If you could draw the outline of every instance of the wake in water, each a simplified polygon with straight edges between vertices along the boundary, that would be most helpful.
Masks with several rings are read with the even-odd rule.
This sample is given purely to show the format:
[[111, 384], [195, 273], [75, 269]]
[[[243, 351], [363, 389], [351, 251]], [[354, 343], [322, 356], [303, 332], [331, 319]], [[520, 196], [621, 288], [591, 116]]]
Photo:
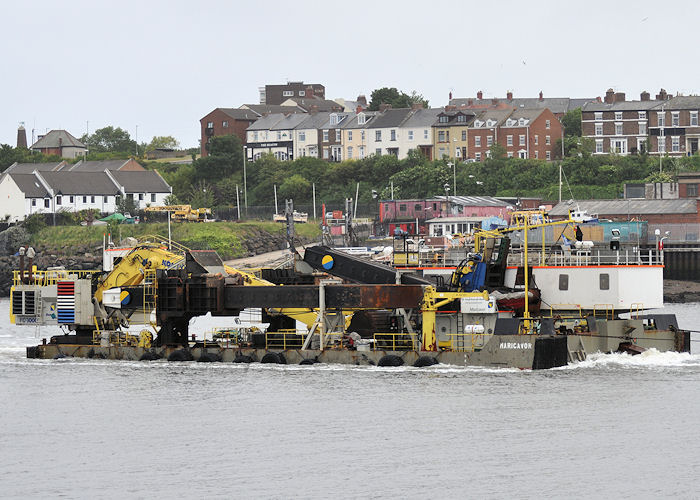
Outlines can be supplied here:
[[557, 369], [578, 369], [614, 367], [615, 368], [637, 368], [700, 367], [700, 355], [687, 353], [669, 352], [661, 352], [656, 349], [652, 348], [638, 355], [632, 355], [625, 353], [617, 353], [605, 354], [597, 352], [589, 354], [585, 361], [573, 363]]

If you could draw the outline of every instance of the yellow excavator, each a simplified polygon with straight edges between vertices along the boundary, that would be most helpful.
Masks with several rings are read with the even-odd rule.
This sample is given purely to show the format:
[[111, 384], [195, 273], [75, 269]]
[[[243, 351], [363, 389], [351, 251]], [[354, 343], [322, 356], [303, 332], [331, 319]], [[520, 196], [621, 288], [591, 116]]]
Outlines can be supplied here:
[[184, 204], [182, 205], [154, 206], [145, 208], [145, 212], [169, 212], [171, 220], [179, 222], [204, 222], [211, 219], [212, 210], [209, 208], [205, 208], [193, 209], [189, 204]]
[[[156, 243], [144, 243], [135, 247], [114, 266], [113, 270], [99, 279], [94, 296], [99, 305], [103, 304], [104, 291], [116, 288], [137, 286], [141, 284], [149, 273], [159, 269], [173, 269], [185, 267], [185, 256], [171, 251]], [[310, 308], [282, 308], [278, 309], [267, 309], [271, 313], [284, 315], [302, 322], [309, 328], [313, 328], [317, 320], [317, 312]], [[239, 275], [244, 286], [278, 286], [273, 283], [258, 277], [252, 273], [240, 270], [224, 265], [225, 272], [231, 276]], [[346, 315], [346, 324], [350, 319], [351, 315]]]

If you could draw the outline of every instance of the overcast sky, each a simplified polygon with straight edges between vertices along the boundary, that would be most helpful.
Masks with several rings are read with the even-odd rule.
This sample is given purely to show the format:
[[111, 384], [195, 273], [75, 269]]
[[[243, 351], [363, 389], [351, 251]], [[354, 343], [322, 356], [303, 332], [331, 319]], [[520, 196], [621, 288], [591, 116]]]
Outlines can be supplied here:
[[259, 101], [258, 87], [290, 80], [324, 84], [327, 97], [353, 99], [385, 85], [423, 94], [433, 107], [446, 105], [451, 90], [455, 98], [473, 96], [481, 89], [486, 97], [503, 96], [509, 90], [519, 97], [535, 97], [540, 90], [548, 97], [593, 97], [602, 95], [609, 86], [636, 99], [646, 89], [654, 96], [661, 86], [671, 93], [700, 94], [700, 64], [695, 60], [700, 2], [616, 1], [495, 1], [487, 2], [426, 0], [332, 2], [328, 1], [134, 1], [104, 2], [93, 0], [5, 1], [0, 6], [2, 71], [0, 101], [0, 143], [15, 145], [18, 123], [24, 121], [28, 135], [62, 127], [76, 136], [109, 125], [124, 128], [141, 142], [148, 142], [155, 135], [173, 135], [185, 148], [199, 145], [199, 119], [216, 107], [234, 107]]

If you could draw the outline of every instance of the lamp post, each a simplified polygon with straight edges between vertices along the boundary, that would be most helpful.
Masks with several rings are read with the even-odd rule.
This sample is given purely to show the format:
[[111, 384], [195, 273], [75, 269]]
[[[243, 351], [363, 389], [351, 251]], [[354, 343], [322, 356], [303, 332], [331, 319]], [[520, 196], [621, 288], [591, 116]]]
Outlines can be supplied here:
[[[664, 131], [665, 119], [665, 112], [663, 104], [661, 108], [663, 117], [663, 126], [660, 122], [660, 126], [659, 145], [663, 140], [664, 148], [663, 146], [664, 154], [666, 148]], [[662, 152], [659, 146], [659, 173], [662, 174]]]
[[244, 184], [244, 203], [246, 215], [247, 218], [247, 206], [248, 208], [247, 201], [247, 173], [246, 169], [247, 159], [247, 146], [243, 146], [243, 154], [244, 152], [243, 161]]
[[447, 216], [451, 215], [450, 203], [449, 196], [450, 187], [449, 183], [445, 183], [443, 187], [444, 187], [446, 198], [446, 204]]
[[453, 195], [456, 196], [456, 162], [448, 162], [446, 166], [451, 167], [453, 168]]

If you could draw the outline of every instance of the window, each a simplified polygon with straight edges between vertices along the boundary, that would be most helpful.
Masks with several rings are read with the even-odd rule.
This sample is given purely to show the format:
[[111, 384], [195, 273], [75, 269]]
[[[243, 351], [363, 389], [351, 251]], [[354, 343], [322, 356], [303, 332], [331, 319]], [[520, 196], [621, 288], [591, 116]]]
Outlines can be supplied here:
[[323, 148], [323, 158], [325, 159], [329, 159], [329, 149], [327, 148]]
[[58, 195], [57, 197], [56, 195], [56, 205], [61, 205], [62, 203], [62, 196]]
[[539, 159], [539, 151], [537, 150], [535, 150], [535, 159]]
[[551, 151], [547, 150], [549, 151], [546, 151], [546, 160], [549, 161], [551, 160]]
[[466, 141], [467, 139], [467, 131], [465, 130], [463, 130], [461, 134], [462, 137], [462, 141]]
[[347, 137], [348, 141], [352, 141], [352, 138], [353, 134], [352, 130], [349, 130], [347, 133]]
[[259, 140], [259, 136], [258, 131], [254, 131], [253, 134], [253, 140], [254, 142], [258, 142]]
[[610, 288], [610, 281], [609, 274], [605, 273], [601, 273], [599, 276], [599, 286], [600, 290], [609, 290]]
[[70, 196], [69, 199], [69, 201], [72, 205], [74, 202], [74, 196]]
[[686, 196], [689, 197], [697, 197], [698, 195], [698, 184], [696, 183], [690, 183], [686, 185]]
[[559, 277], [559, 290], [564, 291], [568, 290], [569, 278], [567, 274], [560, 274]]
[[405, 213], [407, 209], [407, 205], [405, 204], [400, 204], [399, 207], [399, 211], [403, 213]]
[[347, 157], [348, 159], [352, 159], [353, 157], [353, 148], [354, 147], [350, 146], [347, 149]]
[[49, 208], [50, 206], [50, 199], [46, 198], [45, 200], [44, 198], [44, 206], [45, 208]]
[[424, 139], [426, 139], [426, 141], [429, 137], [429, 133], [428, 129], [424, 129]]
[[361, 131], [361, 139], [364, 143], [365, 139], [365, 131], [363, 131], [365, 130]]
[[521, 135], [523, 134], [519, 135], [519, 145], [521, 146], [525, 146], [525, 135]]
[[[103, 203], [108, 203], [109, 197], [105, 195], [104, 197], [103, 195]], [[152, 199], [151, 201], [155, 201], [155, 194], [153, 194], [151, 195]]]
[[381, 156], [382, 152], [381, 148], [376, 148], [375, 152], [376, 156]]
[[639, 135], [646, 135], [647, 131], [646, 123], [645, 122], [641, 122], [637, 125], [639, 125]]
[[447, 123], [448, 121], [448, 117], [443, 115], [444, 116], [440, 116], [438, 121], [440, 122], [438, 123]]
[[476, 161], [481, 161], [481, 153], [477, 152], [476, 154], [475, 152], [475, 157]]
[[539, 140], [537, 139], [539, 139], [538, 135], [535, 135], [534, 138], [534, 145], [538, 145], [539, 144]]
[[34, 207], [36, 206], [36, 199], [32, 199], [31, 202], [31, 206]]
[[615, 112], [614, 117], [615, 120], [622, 120], [623, 118], [623, 113], [621, 112]]
[[392, 141], [396, 141], [396, 130], [394, 129], [393, 128], [390, 132], [390, 140]]
[[507, 155], [508, 158], [513, 158], [514, 154], [513, 156], [513, 152], [508, 152]]
[[603, 134], [603, 124], [601, 123], [596, 123], [595, 126], [595, 135], [598, 136], [602, 136]]
[[457, 122], [462, 123], [466, 122], [466, 116], [464, 115], [458, 115], [457, 118]]
[[212, 123], [214, 122], [207, 122], [207, 128], [209, 129], [213, 129], [214, 124]]
[[304, 90], [300, 90], [299, 92], [298, 90], [298, 94], [300, 97], [304, 97], [305, 96], [305, 92]]
[[438, 132], [438, 142], [447, 142], [447, 135], [446, 131], [442, 130], [441, 130], [439, 131]]
[[330, 125], [337, 125], [338, 121], [338, 115], [334, 113], [333, 112], [330, 116]]
[[143, 201], [144, 199], [144, 195], [143, 193], [139, 193], [138, 197], [139, 201]]
[[82, 199], [82, 201], [85, 205], [87, 202], [87, 196], [83, 196]]
[[284, 90], [282, 95], [285, 97], [292, 97], [294, 96], [294, 92], [291, 90]]
[[680, 150], [680, 137], [676, 136], [673, 136], [672, 139], [672, 152], [679, 152]]
[[223, 128], [228, 128], [228, 121], [223, 121], [222, 124]]
[[363, 113], [359, 113], [357, 117], [358, 126], [359, 125], [364, 125], [366, 122], [366, 115]]
[[602, 153], [604, 152], [603, 145], [603, 141], [601, 138], [600, 140], [596, 140], [596, 147], [595, 152], [598, 153]]
[[414, 138], [414, 132], [411, 130], [409, 130], [408, 133], [408, 140], [412, 141]]
[[546, 129], [550, 129], [551, 127], [551, 125], [550, 120], [546, 120], [545, 125]]
[[422, 205], [418, 203], [417, 202], [414, 206], [414, 211], [418, 212], [422, 211]]
[[659, 136], [658, 139], [658, 152], [660, 153], [664, 153], [666, 149], [665, 147], [665, 143], [666, 139], [664, 136]]
[[281, 141], [282, 137], [282, 135], [281, 131], [277, 131], [276, 133], [277, 137], [277, 141]]
[[638, 114], [638, 119], [643, 120], [647, 119], [646, 118], [646, 112], [644, 111], [639, 111]]
[[672, 127], [678, 127], [680, 124], [679, 116], [679, 112], [672, 112]]
[[549, 135], [545, 136], [545, 143], [546, 145], [550, 145], [551, 144], [551, 140]]
[[375, 140], [376, 142], [380, 142], [382, 141], [382, 137], [381, 130], [376, 130], [375, 133]]
[[622, 135], [623, 133], [623, 124], [621, 123], [615, 123], [615, 135]]
[[95, 196], [91, 196], [91, 198], [90, 202], [94, 204], [95, 202]]
[[658, 112], [657, 114], [658, 126], [660, 127], [664, 127], [665, 125], [665, 112]]
[[336, 142], [340, 142], [342, 138], [341, 131], [340, 129], [336, 129], [335, 132], [335, 138]]
[[365, 157], [365, 150], [364, 146], [360, 146], [359, 149], [359, 158], [361, 159]]
[[322, 141], [324, 142], [328, 142], [329, 140], [329, 130], [326, 129], [322, 131]]
[[691, 111], [690, 114], [690, 126], [698, 126], [698, 112], [696, 111]]
[[481, 147], [481, 137], [479, 136], [475, 136], [474, 139], [474, 146], [477, 147]]
[[507, 146], [513, 146], [513, 136], [511, 135], [507, 135]]
[[[156, 194], [154, 193], [153, 192], [150, 196], [151, 200], [149, 200], [153, 203], [156, 202]], [[106, 198], [105, 200], [105, 204], [107, 202]]]
[[489, 135], [488, 137], [487, 135], [487, 146], [492, 146], [493, 144], [493, 136]]
[[595, 112], [594, 115], [596, 121], [598, 121], [603, 120], [603, 113], [601, 112]]
[[298, 140], [301, 142], [305, 142], [305, 131], [300, 131], [298, 134]]

